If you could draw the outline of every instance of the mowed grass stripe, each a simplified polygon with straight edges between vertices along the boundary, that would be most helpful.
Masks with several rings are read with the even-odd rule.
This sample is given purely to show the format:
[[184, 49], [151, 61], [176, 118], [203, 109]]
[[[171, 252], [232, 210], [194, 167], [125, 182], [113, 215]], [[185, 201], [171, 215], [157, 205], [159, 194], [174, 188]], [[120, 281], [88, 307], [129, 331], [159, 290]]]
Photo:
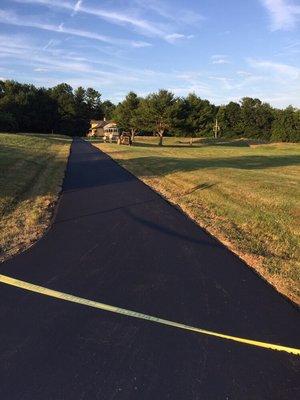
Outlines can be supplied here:
[[0, 238], [0, 261], [26, 248], [41, 236], [49, 224], [55, 202], [60, 191], [72, 139], [63, 137], [54, 141], [47, 134], [38, 136], [19, 134], [0, 134], [0, 215], [1, 219]]

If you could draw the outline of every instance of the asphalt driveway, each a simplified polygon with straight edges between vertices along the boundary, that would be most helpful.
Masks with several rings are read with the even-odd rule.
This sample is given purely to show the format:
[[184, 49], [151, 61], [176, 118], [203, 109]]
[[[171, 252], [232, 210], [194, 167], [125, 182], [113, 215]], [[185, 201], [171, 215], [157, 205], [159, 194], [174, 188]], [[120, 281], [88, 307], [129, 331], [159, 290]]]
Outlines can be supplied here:
[[[30, 249], [0, 265], [0, 273], [42, 286], [97, 301], [219, 332], [299, 348], [300, 344], [300, 324], [299, 311], [262, 280], [233, 254], [174, 207], [92, 145], [80, 139], [74, 139], [61, 197], [53, 225], [46, 235]], [[300, 396], [300, 357], [285, 353], [263, 349], [184, 331], [178, 329], [66, 302], [6, 285], [0, 283], [0, 398], [4, 400], [117, 399], [161, 400], [220, 399], [295, 399]]]

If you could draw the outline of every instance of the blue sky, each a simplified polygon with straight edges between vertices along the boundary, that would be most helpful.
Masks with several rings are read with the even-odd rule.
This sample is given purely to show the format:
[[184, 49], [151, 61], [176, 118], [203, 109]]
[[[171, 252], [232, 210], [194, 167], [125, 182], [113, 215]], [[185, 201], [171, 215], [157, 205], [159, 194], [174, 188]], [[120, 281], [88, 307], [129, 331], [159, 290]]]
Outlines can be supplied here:
[[131, 90], [144, 95], [162, 88], [171, 90], [180, 97], [192, 92], [217, 104], [221, 104], [247, 96], [258, 97], [280, 108], [292, 104], [300, 108], [300, 0], [112, 0], [0, 0], [0, 78], [33, 83], [39, 86], [52, 86], [64, 81], [73, 86], [92, 86], [102, 93], [103, 98], [118, 102]]

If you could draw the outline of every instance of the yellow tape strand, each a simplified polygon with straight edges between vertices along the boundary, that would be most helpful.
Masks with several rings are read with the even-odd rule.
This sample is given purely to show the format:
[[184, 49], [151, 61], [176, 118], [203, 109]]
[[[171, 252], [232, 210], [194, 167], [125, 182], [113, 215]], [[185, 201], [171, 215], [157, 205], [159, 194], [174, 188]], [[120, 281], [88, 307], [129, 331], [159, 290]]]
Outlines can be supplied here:
[[29, 291], [41, 294], [47, 296], [99, 309], [136, 318], [145, 320], [173, 327], [219, 338], [267, 349], [281, 351], [300, 356], [300, 349], [294, 348], [263, 342], [228, 335], [203, 329], [152, 316], [129, 310], [90, 300], [79, 297], [50, 289], [13, 278], [0, 274], [0, 282], [8, 285], [17, 287]]

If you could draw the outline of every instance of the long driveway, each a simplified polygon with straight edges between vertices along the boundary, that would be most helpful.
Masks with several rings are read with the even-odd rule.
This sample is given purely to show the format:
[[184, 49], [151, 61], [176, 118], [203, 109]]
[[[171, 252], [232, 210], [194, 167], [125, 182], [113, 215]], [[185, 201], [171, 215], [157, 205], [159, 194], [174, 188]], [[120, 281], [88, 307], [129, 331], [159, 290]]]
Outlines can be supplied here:
[[[0, 265], [0, 273], [55, 290], [198, 327], [237, 336], [300, 348], [300, 324], [299, 311], [270, 287], [233, 254], [202, 230], [178, 210], [96, 148], [80, 139], [75, 139], [72, 146], [62, 194], [53, 225], [46, 235], [32, 248]], [[120, 399], [157, 400], [279, 399], [295, 399], [300, 397], [300, 357], [185, 331], [151, 322], [111, 313], [33, 293], [0, 283], [0, 400]]]

